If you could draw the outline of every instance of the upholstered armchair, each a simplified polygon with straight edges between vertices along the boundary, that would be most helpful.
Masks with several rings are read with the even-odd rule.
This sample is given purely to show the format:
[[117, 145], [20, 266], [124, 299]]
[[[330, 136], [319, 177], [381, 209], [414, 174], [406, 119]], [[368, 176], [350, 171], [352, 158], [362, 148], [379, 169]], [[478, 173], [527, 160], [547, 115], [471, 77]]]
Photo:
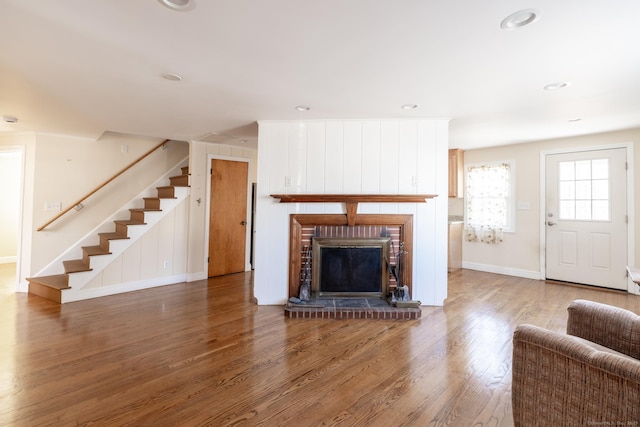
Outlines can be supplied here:
[[575, 300], [568, 308], [567, 334], [560, 334], [532, 325], [521, 325], [516, 328], [513, 339], [512, 392], [514, 426], [604, 426], [625, 425], [640, 426], [640, 317], [629, 311], [603, 304], [584, 300]]

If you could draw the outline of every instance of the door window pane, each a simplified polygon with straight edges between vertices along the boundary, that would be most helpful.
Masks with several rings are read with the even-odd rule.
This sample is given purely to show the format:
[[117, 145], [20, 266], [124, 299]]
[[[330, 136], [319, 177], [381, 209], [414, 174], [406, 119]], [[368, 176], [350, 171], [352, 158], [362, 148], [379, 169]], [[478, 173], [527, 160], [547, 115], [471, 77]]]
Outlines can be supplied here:
[[598, 159], [592, 161], [592, 179], [596, 180], [597, 179], [601, 179], [608, 180], [609, 176], [609, 163], [608, 159]]
[[573, 181], [569, 181], [565, 182], [560, 182], [560, 199], [563, 200], [574, 200], [575, 198], [575, 182]]
[[592, 199], [596, 200], [608, 200], [609, 196], [608, 180], [599, 179], [592, 181]]
[[576, 200], [576, 208], [575, 219], [580, 220], [588, 220], [592, 219], [591, 216], [591, 200]]
[[591, 199], [591, 181], [576, 181], [575, 184], [576, 188], [575, 197], [576, 199], [587, 200]]
[[578, 180], [591, 179], [591, 161], [587, 160], [581, 161], [575, 161], [575, 179]]
[[559, 163], [559, 220], [567, 220], [608, 221], [610, 217], [609, 206], [609, 159], [596, 159], [594, 160], [568, 161]]

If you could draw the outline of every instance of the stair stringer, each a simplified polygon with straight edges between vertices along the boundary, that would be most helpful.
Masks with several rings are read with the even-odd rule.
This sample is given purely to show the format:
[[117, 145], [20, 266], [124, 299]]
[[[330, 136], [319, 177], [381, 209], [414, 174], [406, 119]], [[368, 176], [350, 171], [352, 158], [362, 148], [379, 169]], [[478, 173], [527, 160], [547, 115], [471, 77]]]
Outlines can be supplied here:
[[[78, 292], [70, 292], [75, 286], [77, 291], [87, 284], [136, 241], [189, 196], [190, 192], [190, 187], [175, 187], [175, 199], [161, 199], [161, 211], [153, 212], [145, 212], [145, 224], [128, 226], [128, 233], [129, 239], [115, 240], [110, 241], [110, 254], [91, 257], [91, 265], [92, 271], [73, 273], [69, 274], [69, 285], [71, 289], [65, 289], [70, 296], [65, 297], [65, 292], [62, 293], [62, 302], [68, 302], [76, 299], [67, 300]], [[99, 240], [98, 234], [113, 232], [114, 228], [114, 221], [128, 218], [130, 209], [140, 208], [144, 197], [157, 197], [157, 187], [166, 186], [171, 176], [175, 176], [183, 167], [188, 166], [190, 158], [186, 157], [119, 209], [52, 261], [34, 275], [35, 277], [64, 274], [63, 260], [82, 258], [83, 254], [82, 247], [95, 245]]]
[[182, 203], [186, 203], [191, 189], [187, 187], [175, 187], [176, 199], [161, 199], [161, 211], [153, 212], [145, 212], [145, 224], [128, 226], [129, 239], [111, 240], [109, 244], [111, 254], [94, 256], [91, 257], [91, 271], [69, 273], [69, 288], [61, 290], [61, 303], [76, 301], [126, 292], [185, 281], [187, 273], [153, 278], [131, 283], [125, 283], [101, 287], [85, 289], [85, 287], [128, 249]]

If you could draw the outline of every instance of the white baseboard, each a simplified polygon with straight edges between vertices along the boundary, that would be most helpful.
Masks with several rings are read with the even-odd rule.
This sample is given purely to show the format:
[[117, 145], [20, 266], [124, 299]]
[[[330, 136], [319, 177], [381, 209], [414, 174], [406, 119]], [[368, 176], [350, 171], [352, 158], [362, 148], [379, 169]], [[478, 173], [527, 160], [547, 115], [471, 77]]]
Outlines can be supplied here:
[[469, 262], [463, 262], [462, 265], [463, 268], [473, 270], [505, 275], [519, 277], [536, 280], [544, 280], [540, 272], [536, 271], [525, 270], [493, 265], [489, 265]]
[[0, 257], [0, 264], [16, 263], [17, 261], [17, 256], [8, 256], [4, 257]]
[[191, 273], [187, 274], [186, 279], [187, 282], [191, 282], [201, 280], [205, 280], [209, 277], [208, 276], [207, 272], [199, 272], [195, 273]]
[[186, 282], [186, 274], [178, 274], [180, 275], [165, 276], [152, 279], [115, 285], [85, 289], [81, 289], [76, 292], [73, 291], [73, 288], [62, 292], [62, 303], [77, 301], [94, 298], [117, 294], [129, 292], [162, 286]]

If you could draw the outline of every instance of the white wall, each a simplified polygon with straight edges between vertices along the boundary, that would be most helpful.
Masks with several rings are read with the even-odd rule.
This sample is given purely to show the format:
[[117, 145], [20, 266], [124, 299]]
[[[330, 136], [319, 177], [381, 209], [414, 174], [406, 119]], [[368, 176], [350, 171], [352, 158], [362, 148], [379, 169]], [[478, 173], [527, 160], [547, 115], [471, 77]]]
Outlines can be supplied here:
[[110, 288], [119, 288], [130, 290], [129, 288], [141, 288], [138, 284], [142, 282], [162, 284], [167, 284], [166, 278], [175, 277], [176, 279], [167, 283], [183, 282], [186, 273], [187, 257], [187, 238], [189, 198], [187, 197], [184, 201], [157, 223], [149, 228], [136, 242], [119, 256], [82, 289], [99, 295], [97, 288], [102, 288], [101, 291]]
[[447, 293], [447, 175], [448, 124], [446, 120], [411, 120], [394, 120], [272, 121], [259, 121], [256, 258], [254, 292], [259, 304], [267, 305], [284, 303], [288, 297], [288, 257], [289, 213], [345, 213], [345, 207], [340, 203], [317, 204], [279, 204], [269, 194], [285, 193], [354, 194], [436, 194], [440, 196], [418, 204], [360, 204], [358, 213], [414, 214], [414, 245], [413, 298], [427, 305], [442, 305]]
[[[573, 148], [584, 148], [633, 143], [635, 159], [627, 159], [633, 165], [640, 165], [640, 129], [606, 133], [520, 144], [465, 151], [465, 164], [505, 160], [516, 160], [516, 202], [529, 202], [530, 210], [516, 210], [516, 233], [505, 233], [503, 244], [491, 245], [474, 242], [463, 242], [463, 267], [490, 271], [524, 277], [541, 278], [540, 215], [540, 157], [542, 152]], [[640, 200], [640, 173], [635, 172], [635, 200]], [[631, 237], [636, 248], [640, 242], [640, 237], [637, 233]], [[635, 223], [640, 224], [640, 211], [635, 209]], [[640, 265], [639, 255], [636, 250], [636, 265]]]

